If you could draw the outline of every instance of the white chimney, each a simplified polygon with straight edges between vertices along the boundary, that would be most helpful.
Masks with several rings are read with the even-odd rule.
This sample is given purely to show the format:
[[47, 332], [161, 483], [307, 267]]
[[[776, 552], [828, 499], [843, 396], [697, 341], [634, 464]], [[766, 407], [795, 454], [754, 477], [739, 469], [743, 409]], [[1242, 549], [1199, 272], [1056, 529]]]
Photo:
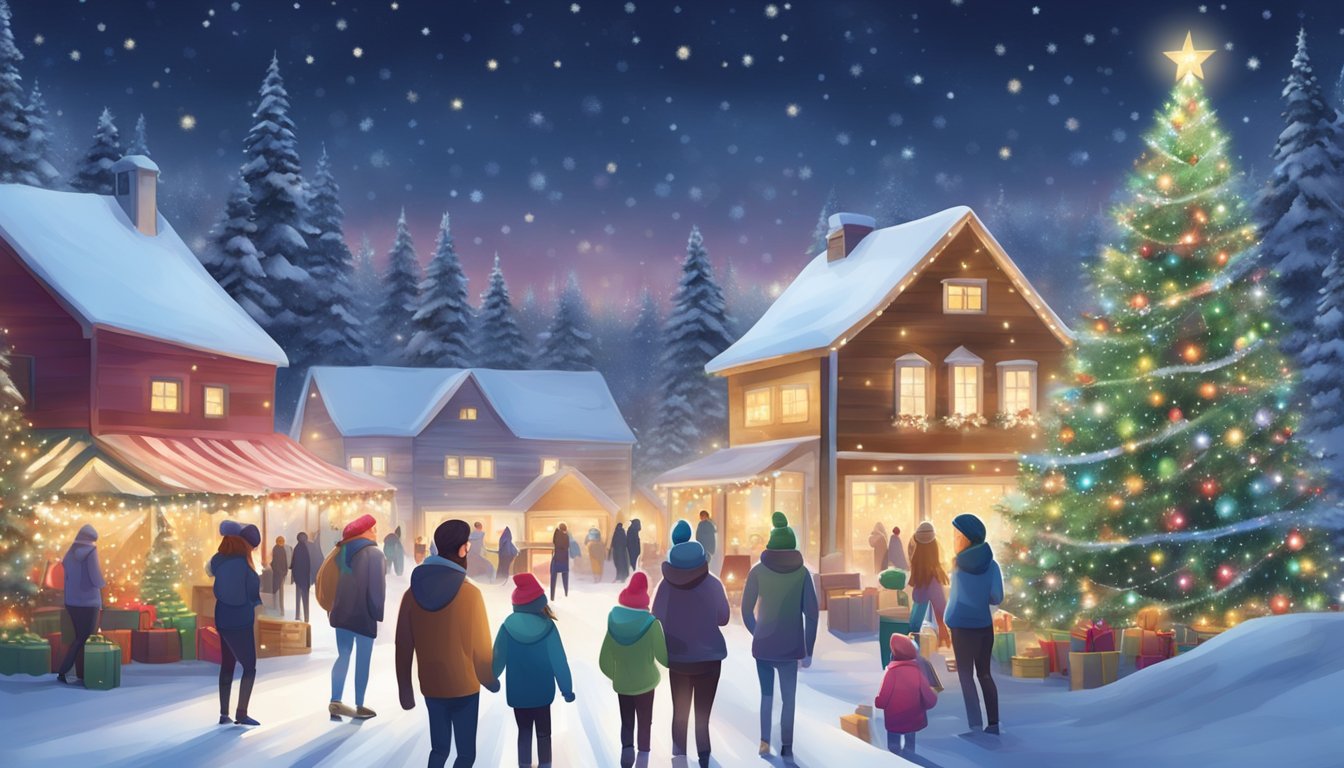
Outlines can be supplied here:
[[841, 260], [848, 256], [863, 238], [874, 230], [876, 222], [873, 217], [860, 214], [842, 212], [830, 216], [828, 222], [830, 231], [827, 237], [827, 249], [828, 263]]
[[115, 182], [115, 197], [135, 228], [147, 236], [157, 236], [157, 211], [156, 192], [159, 167], [149, 158], [142, 155], [126, 155], [111, 166]]

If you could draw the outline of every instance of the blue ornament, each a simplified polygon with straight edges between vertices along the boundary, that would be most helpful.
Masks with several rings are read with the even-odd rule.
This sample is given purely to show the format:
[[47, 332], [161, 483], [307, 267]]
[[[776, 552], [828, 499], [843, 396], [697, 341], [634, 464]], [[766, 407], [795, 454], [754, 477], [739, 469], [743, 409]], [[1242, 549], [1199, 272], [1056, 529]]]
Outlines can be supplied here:
[[1219, 498], [1215, 505], [1215, 510], [1220, 518], [1229, 518], [1236, 512], [1236, 501], [1228, 496], [1224, 496]]

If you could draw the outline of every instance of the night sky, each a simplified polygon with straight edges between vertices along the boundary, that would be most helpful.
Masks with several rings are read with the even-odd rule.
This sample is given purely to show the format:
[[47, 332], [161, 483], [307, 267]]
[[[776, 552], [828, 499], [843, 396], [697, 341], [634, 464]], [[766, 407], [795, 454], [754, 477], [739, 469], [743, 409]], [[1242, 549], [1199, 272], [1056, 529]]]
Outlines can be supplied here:
[[[163, 171], [163, 207], [193, 248], [202, 242], [236, 173], [261, 78], [274, 51], [291, 96], [305, 171], [326, 144], [341, 184], [352, 248], [367, 234], [383, 257], [399, 210], [405, 207], [423, 262], [429, 258], [440, 213], [449, 211], [474, 296], [483, 288], [491, 255], [499, 251], [516, 297], [530, 284], [543, 296], [556, 277], [574, 268], [595, 305], [624, 308], [642, 285], [669, 293], [691, 224], [699, 225], [716, 265], [730, 258], [742, 282], [764, 288], [790, 280], [805, 261], [819, 209], [833, 188], [844, 209], [906, 219], [956, 204], [999, 205], [1049, 227], [1053, 210], [1095, 220], [1140, 149], [1140, 137], [1173, 83], [1173, 65], [1162, 56], [1193, 30], [1197, 47], [1219, 50], [1204, 66], [1210, 97], [1232, 135], [1234, 154], [1253, 180], [1263, 175], [1281, 122], [1279, 93], [1301, 24], [1307, 28], [1317, 73], [1332, 95], [1344, 57], [1344, 3], [1080, 2], [1061, 0], [798, 1], [414, 0], [347, 2], [324, 0], [11, 0], [24, 77], [41, 81], [64, 158], [84, 150], [103, 105], [113, 110], [125, 142], [139, 112], [148, 119], [150, 150]], [[1046, 262], [1015, 251], [1025, 271], [1052, 291]]]

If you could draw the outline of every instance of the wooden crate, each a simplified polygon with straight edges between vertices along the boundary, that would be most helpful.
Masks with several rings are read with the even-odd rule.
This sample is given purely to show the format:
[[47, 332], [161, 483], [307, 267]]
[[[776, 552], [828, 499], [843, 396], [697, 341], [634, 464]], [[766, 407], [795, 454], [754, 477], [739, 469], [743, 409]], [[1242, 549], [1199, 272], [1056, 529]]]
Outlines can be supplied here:
[[1047, 677], [1048, 671], [1048, 660], [1042, 656], [1012, 656], [1011, 661], [1011, 673], [1013, 677], [1043, 679]]
[[311, 625], [304, 622], [262, 617], [257, 622], [258, 657], [263, 658], [311, 653]]

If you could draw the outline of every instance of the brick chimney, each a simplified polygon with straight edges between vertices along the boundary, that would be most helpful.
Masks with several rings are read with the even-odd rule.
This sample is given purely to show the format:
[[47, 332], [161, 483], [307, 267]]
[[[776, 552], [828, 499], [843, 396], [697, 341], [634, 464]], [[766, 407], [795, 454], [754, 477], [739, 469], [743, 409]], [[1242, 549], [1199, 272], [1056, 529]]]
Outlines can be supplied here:
[[142, 155], [126, 155], [111, 166], [115, 181], [115, 197], [130, 220], [133, 227], [145, 235], [157, 236], [157, 208], [156, 193], [159, 168], [152, 160]]
[[842, 212], [830, 216], [828, 220], [830, 231], [827, 237], [827, 253], [828, 263], [841, 260], [848, 256], [864, 237], [875, 229], [875, 218], [866, 215]]

